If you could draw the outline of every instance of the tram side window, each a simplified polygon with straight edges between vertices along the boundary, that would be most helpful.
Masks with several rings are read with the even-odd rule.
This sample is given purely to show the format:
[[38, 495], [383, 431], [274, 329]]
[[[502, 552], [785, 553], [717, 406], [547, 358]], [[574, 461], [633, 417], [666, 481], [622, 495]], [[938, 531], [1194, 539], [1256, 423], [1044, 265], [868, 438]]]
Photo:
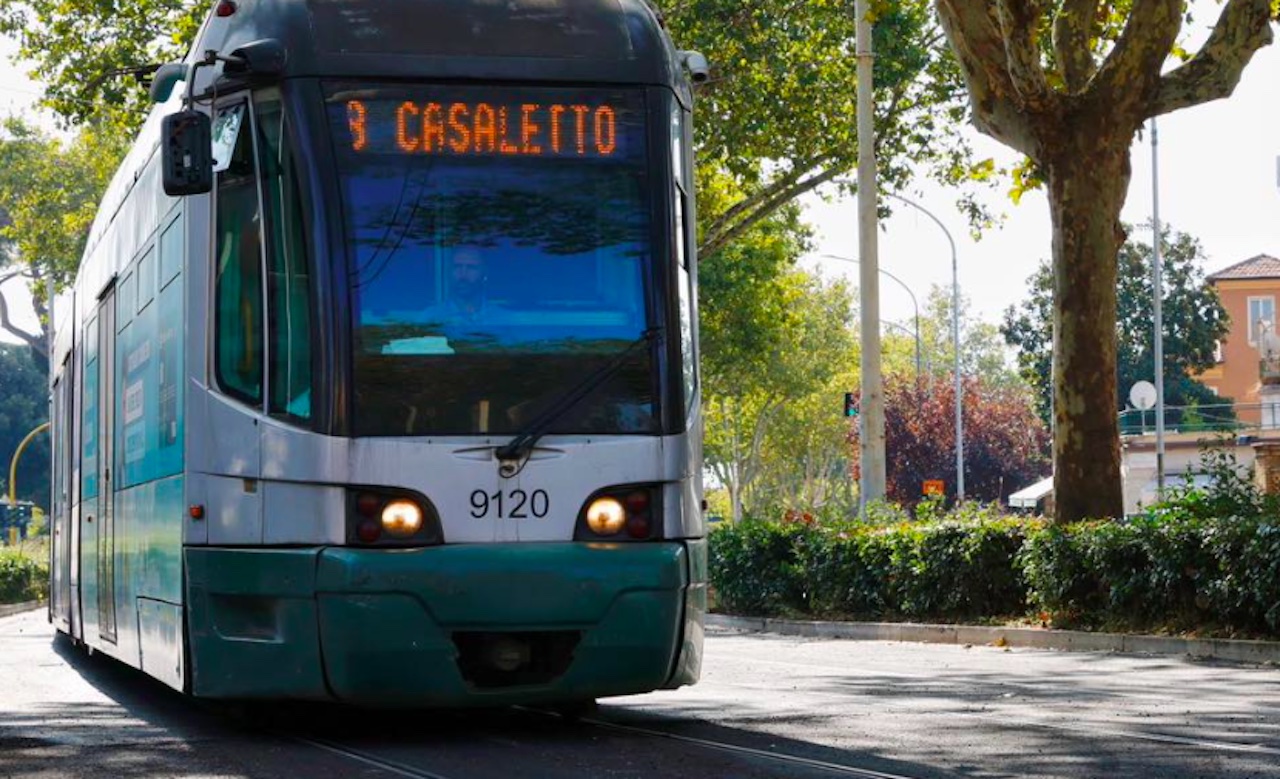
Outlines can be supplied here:
[[692, 287], [692, 273], [688, 266], [688, 232], [686, 224], [689, 198], [685, 179], [684, 152], [685, 133], [683, 112], [679, 105], [673, 106], [671, 124], [675, 219], [674, 238], [678, 263], [677, 267], [682, 370], [686, 415], [691, 414], [696, 390], [696, 360], [693, 326], [694, 294]]
[[216, 167], [218, 171], [217, 209], [217, 243], [215, 293], [215, 364], [218, 383], [227, 394], [253, 404], [261, 404], [263, 393], [263, 286], [261, 216], [252, 136], [246, 104], [240, 103], [219, 110], [213, 129]]
[[297, 166], [288, 139], [288, 131], [279, 96], [273, 92], [260, 94], [255, 103], [255, 119], [258, 130], [262, 180], [268, 227], [267, 276], [270, 311], [268, 341], [270, 413], [305, 420], [311, 418], [311, 307], [309, 266]]

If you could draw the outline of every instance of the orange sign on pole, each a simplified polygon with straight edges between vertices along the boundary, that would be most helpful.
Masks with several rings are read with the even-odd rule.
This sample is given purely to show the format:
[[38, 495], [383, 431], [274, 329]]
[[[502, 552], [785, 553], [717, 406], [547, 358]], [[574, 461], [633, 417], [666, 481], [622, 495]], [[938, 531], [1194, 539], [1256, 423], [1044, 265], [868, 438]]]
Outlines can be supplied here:
[[925, 480], [923, 483], [923, 494], [927, 496], [943, 496], [945, 493], [945, 484], [943, 480]]

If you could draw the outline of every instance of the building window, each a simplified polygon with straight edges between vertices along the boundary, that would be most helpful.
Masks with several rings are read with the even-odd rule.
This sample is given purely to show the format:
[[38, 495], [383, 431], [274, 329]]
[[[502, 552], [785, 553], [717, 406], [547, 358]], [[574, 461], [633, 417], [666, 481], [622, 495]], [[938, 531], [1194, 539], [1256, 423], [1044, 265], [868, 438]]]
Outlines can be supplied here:
[[1249, 297], [1247, 302], [1248, 308], [1248, 341], [1250, 345], [1257, 346], [1262, 329], [1271, 330], [1275, 323], [1275, 299], [1271, 296], [1264, 297]]

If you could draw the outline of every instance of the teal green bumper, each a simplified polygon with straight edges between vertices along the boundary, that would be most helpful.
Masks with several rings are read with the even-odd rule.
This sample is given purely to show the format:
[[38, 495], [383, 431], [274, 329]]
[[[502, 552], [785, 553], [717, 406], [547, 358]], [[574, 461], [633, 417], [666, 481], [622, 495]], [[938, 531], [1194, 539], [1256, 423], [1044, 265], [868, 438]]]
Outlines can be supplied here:
[[[636, 693], [696, 681], [705, 593], [705, 542], [624, 545], [564, 544], [457, 545], [415, 550], [319, 549], [295, 550], [188, 550], [194, 693], [217, 697], [278, 697], [332, 699], [368, 705], [436, 706], [530, 703]], [[507, 645], [524, 650], [505, 653], [527, 667], [512, 672], [492, 666]]]

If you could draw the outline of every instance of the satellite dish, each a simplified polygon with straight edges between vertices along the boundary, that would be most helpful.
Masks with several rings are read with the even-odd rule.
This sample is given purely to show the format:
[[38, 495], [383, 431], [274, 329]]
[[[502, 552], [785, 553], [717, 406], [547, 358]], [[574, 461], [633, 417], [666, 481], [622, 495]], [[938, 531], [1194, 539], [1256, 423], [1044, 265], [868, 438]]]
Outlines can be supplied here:
[[1137, 408], [1145, 411], [1154, 407], [1156, 403], [1157, 393], [1155, 386], [1151, 382], [1145, 381], [1139, 381], [1133, 385], [1129, 394], [1129, 401]]

